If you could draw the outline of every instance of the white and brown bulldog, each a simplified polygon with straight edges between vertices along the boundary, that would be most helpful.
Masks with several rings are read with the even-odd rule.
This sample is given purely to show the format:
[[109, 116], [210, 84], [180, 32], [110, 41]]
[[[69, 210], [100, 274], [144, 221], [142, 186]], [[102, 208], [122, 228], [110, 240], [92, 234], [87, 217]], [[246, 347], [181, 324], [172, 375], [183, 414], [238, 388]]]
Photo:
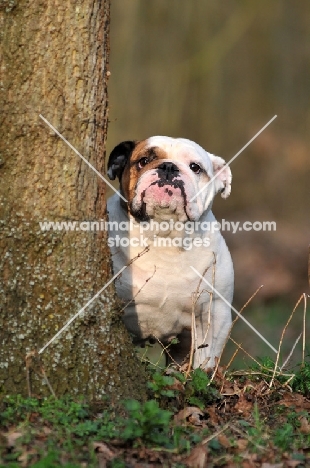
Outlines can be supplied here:
[[[113, 180], [118, 177], [120, 184], [120, 192], [127, 202], [116, 194], [108, 200], [109, 222], [110, 226], [109, 239], [115, 273], [135, 259], [116, 281], [117, 294], [128, 304], [124, 312], [124, 323], [138, 342], [154, 337], [166, 345], [176, 336], [180, 344], [170, 346], [169, 351], [175, 361], [180, 362], [189, 352], [193, 335], [195, 348], [194, 367], [213, 368], [220, 355], [231, 327], [231, 313], [230, 306], [233, 296], [234, 273], [231, 257], [225, 242], [216, 225], [216, 221], [211, 210], [214, 197], [219, 191], [224, 199], [229, 196], [231, 188], [231, 171], [222, 158], [210, 154], [197, 144], [187, 139], [156, 136], [140, 142], [126, 141], [115, 147], [111, 153], [108, 164], [108, 176]], [[195, 268], [209, 283], [204, 282], [191, 267]], [[192, 330], [193, 314], [196, 329]], [[147, 245], [148, 250], [139, 257]], [[220, 296], [226, 299], [228, 305]]]

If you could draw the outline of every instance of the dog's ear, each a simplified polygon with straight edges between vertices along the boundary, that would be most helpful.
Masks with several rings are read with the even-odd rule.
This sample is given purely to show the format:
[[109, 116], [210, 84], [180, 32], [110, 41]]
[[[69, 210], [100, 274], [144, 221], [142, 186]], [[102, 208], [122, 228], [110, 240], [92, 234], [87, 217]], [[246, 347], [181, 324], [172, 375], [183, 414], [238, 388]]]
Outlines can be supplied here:
[[108, 164], [108, 169], [107, 174], [110, 179], [114, 181], [117, 176], [120, 181], [121, 180], [122, 174], [126, 164], [133, 150], [137, 143], [136, 141], [124, 141], [116, 146], [112, 151], [109, 157]]
[[223, 198], [227, 198], [231, 192], [231, 188], [232, 174], [230, 168], [226, 163], [221, 157], [215, 156], [209, 153], [213, 166], [213, 171], [218, 188], [218, 191], [220, 191]]

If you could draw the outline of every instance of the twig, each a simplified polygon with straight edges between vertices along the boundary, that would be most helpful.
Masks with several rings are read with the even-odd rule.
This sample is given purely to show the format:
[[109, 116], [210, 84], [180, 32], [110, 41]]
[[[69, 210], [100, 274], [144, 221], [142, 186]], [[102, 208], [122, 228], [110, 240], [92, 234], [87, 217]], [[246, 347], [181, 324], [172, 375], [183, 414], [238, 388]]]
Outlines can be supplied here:
[[[186, 379], [187, 379], [191, 370], [192, 366], [194, 353], [197, 352], [197, 339], [196, 326], [195, 307], [198, 300], [203, 291], [199, 293], [199, 289], [201, 285], [203, 277], [207, 272], [211, 266], [208, 266], [204, 271], [202, 276], [199, 281], [195, 292], [192, 295], [192, 305], [191, 328], [191, 345], [190, 352], [189, 363], [186, 374]], [[208, 332], [210, 325], [210, 320], [211, 306], [210, 304], [212, 300], [213, 294], [208, 292], [210, 296], [208, 316], [208, 320], [207, 331]], [[200, 344], [204, 344], [206, 337], [205, 335], [204, 341]], [[214, 259], [215, 262], [215, 256], [213, 251]], [[214, 261], [213, 264], [214, 266]]]
[[260, 366], [260, 363], [244, 349], [241, 345], [236, 342], [233, 338], [229, 337], [230, 340], [241, 350], [251, 359], [258, 365]]
[[[230, 335], [235, 324], [239, 318], [239, 315], [236, 315], [236, 316], [232, 323], [228, 334], [225, 342], [218, 360], [218, 366], [220, 362], [225, 348], [227, 343], [230, 338]], [[262, 284], [252, 295], [239, 311], [240, 315], [248, 305], [257, 294], [263, 286]], [[225, 376], [229, 367], [229, 366], [235, 357], [235, 353], [230, 361], [225, 370], [224, 375]], [[211, 383], [214, 378], [215, 374], [216, 373], [213, 373], [210, 382]], [[238, 348], [237, 351], [238, 353]]]
[[273, 384], [277, 369], [280, 355], [281, 348], [284, 336], [288, 326], [297, 308], [303, 297], [303, 295], [301, 295], [301, 296], [297, 302], [287, 322], [282, 332], [278, 350], [275, 364], [272, 378], [269, 384], [269, 388], [271, 388]]
[[308, 254], [308, 276], [309, 288], [310, 286], [310, 245], [309, 243]]
[[175, 365], [177, 365], [178, 368], [181, 368], [181, 365], [177, 363], [171, 355], [168, 350], [168, 346], [165, 346], [160, 340], [157, 336], [153, 335], [154, 337], [162, 347], [163, 349], [163, 350], [160, 357], [163, 355], [163, 351], [164, 352], [168, 355]]
[[300, 334], [296, 340], [292, 348], [292, 349], [287, 358], [283, 364], [280, 368], [280, 370], [281, 372], [283, 368], [285, 368], [290, 359], [291, 358], [294, 351], [302, 335], [302, 333], [300, 333]]
[[30, 374], [31, 360], [34, 355], [35, 351], [30, 351], [32, 352], [27, 353], [25, 357], [26, 369], [26, 378], [28, 393], [29, 398], [31, 398], [32, 394], [31, 389]]
[[[215, 282], [215, 273], [216, 257], [214, 251], [213, 253], [212, 251], [214, 260], [212, 266], [213, 264], [212, 273], [212, 289], [210, 293], [209, 294], [210, 296], [208, 314], [208, 319], [207, 332], [206, 330], [205, 336], [202, 342], [202, 344], [204, 344], [207, 337], [208, 332], [209, 332], [211, 321], [211, 310], [213, 298], [213, 290]], [[206, 270], [203, 275], [203, 276], [206, 274], [207, 270]], [[201, 279], [200, 284], [202, 280], [203, 279]]]
[[258, 444], [254, 441], [253, 437], [250, 436], [245, 432], [241, 430], [237, 427], [233, 425], [230, 425], [231, 429], [237, 432], [247, 439], [248, 440], [255, 446], [261, 450], [267, 451], [266, 450], [266, 448]]
[[50, 391], [54, 397], [55, 398], [57, 398], [55, 393], [46, 375], [45, 371], [43, 367], [43, 365], [41, 365], [41, 369], [40, 367], [42, 374], [42, 376], [46, 383], [49, 388]]
[[193, 360], [194, 353], [196, 349], [197, 345], [196, 327], [195, 316], [195, 310], [196, 300], [194, 303], [194, 296], [192, 296], [192, 303], [191, 324], [191, 345], [189, 358], [189, 362], [185, 378], [187, 379], [191, 371]]
[[234, 360], [239, 351], [239, 347], [238, 349], [237, 347], [231, 358], [226, 367], [227, 367], [224, 375], [226, 374], [227, 370], [230, 366]]
[[[303, 294], [304, 298], [304, 304], [303, 323], [303, 337], [302, 356], [302, 367], [304, 367], [305, 359], [305, 348], [306, 330], [306, 315], [307, 301], [307, 297], [305, 293]], [[310, 272], [310, 250], [309, 251], [309, 274]], [[310, 282], [310, 275], [309, 277], [309, 284]], [[310, 247], [308, 248], [310, 249]]]
[[118, 313], [121, 314], [128, 306], [130, 304], [134, 301], [137, 296], [142, 290], [148, 282], [152, 279], [156, 272], [156, 266], [154, 266], [154, 271], [152, 275], [148, 278], [145, 281], [145, 282], [133, 297], [133, 298], [128, 301]]
[[144, 248], [144, 250], [137, 254], [126, 266], [127, 267], [128, 267], [135, 261], [146, 253], [150, 250], [148, 246]]
[[26, 365], [26, 376], [28, 392], [29, 397], [33, 396], [32, 395], [31, 391], [30, 372], [30, 368], [32, 364], [32, 359], [34, 358], [38, 360], [39, 365], [41, 373], [37, 371], [33, 366], [32, 370], [40, 377], [44, 379], [52, 395], [56, 398], [57, 398], [55, 393], [47, 377], [42, 363], [41, 362], [40, 357], [36, 349], [27, 353], [25, 357]]
[[248, 300], [243, 306], [240, 310], [239, 313], [240, 315], [236, 315], [236, 316], [232, 323], [224, 346], [221, 354], [220, 359], [221, 359], [222, 354], [225, 347], [230, 337], [231, 332], [236, 322], [239, 320], [240, 316], [244, 310], [248, 305], [251, 301], [257, 294], [264, 285], [261, 285], [252, 295]]
[[230, 423], [228, 423], [224, 425], [223, 428], [222, 428], [215, 433], [202, 440], [201, 445], [205, 445], [213, 439], [215, 438], [222, 433], [227, 429], [230, 427]]
[[[292, 379], [296, 377], [294, 376], [297, 374], [292, 374], [289, 378], [283, 385], [284, 386], [288, 386]], [[292, 393], [292, 390], [290, 386], [289, 388]], [[286, 375], [285, 376], [286, 378]]]
[[[263, 285], [262, 285], [257, 288], [257, 289], [248, 300], [240, 310], [239, 313], [241, 314], [243, 311], [248, 305], [257, 294], [260, 290], [261, 289], [265, 286]], [[237, 321], [239, 317], [237, 316], [234, 322], [236, 322]]]
[[[261, 366], [261, 371], [252, 371], [238, 370], [230, 373], [232, 374], [229, 375], [234, 376], [251, 376], [260, 375], [267, 378], [268, 377], [270, 377], [270, 372], [269, 374], [264, 372], [264, 370], [268, 371], [268, 369], [263, 366]], [[281, 373], [276, 373], [284, 377], [289, 377], [289, 381], [292, 377], [294, 377], [295, 374], [291, 374]]]

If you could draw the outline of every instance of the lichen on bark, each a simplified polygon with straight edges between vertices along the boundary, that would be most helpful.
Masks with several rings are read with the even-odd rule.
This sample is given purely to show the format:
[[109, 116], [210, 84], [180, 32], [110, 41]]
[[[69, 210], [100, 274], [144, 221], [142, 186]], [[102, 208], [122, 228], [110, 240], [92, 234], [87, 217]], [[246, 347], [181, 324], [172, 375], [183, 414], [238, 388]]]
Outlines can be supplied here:
[[[28, 393], [27, 374], [30, 380], [32, 395], [49, 395], [51, 390], [42, 376], [44, 372], [57, 397], [64, 394], [83, 395], [92, 399], [100, 399], [106, 395], [110, 401], [129, 396], [144, 397], [145, 374], [136, 357], [129, 337], [120, 320], [113, 284], [40, 355], [40, 362], [32, 353], [41, 349], [112, 277], [111, 264], [104, 231], [42, 231], [39, 223], [46, 221], [91, 221], [106, 219], [105, 184], [40, 118], [40, 114], [50, 121], [91, 164], [103, 173], [108, 114], [107, 93], [109, 47], [109, 1], [82, 0], [69, 3], [21, 0], [10, 8], [0, 8], [3, 77], [1, 99], [2, 119], [1, 124], [3, 137], [0, 143], [0, 224], [1, 313], [0, 318], [0, 394]], [[30, 367], [28, 374], [25, 359], [28, 354]]]

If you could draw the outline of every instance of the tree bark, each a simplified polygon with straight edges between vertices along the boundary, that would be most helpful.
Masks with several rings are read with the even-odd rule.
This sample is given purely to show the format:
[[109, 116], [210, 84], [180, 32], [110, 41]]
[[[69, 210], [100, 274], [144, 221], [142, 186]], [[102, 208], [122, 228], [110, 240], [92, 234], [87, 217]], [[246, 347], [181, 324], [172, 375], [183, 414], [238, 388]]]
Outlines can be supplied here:
[[39, 221], [98, 221], [106, 218], [105, 184], [83, 160], [54, 133], [38, 115], [44, 116], [98, 171], [103, 174], [108, 115], [107, 94], [109, 43], [109, 0], [82, 0], [66, 2], [50, 0], [0, 0], [2, 56], [1, 110], [0, 223], [1, 312], [0, 321], [0, 394], [16, 394], [49, 395], [52, 388], [57, 396], [65, 394], [82, 394], [93, 399], [100, 399], [105, 395], [115, 399], [126, 397], [143, 397], [144, 373], [138, 363], [129, 337], [122, 324], [112, 285], [54, 341], [38, 356], [37, 351], [41, 350], [49, 341], [111, 278], [111, 266], [105, 231], [41, 231]]

